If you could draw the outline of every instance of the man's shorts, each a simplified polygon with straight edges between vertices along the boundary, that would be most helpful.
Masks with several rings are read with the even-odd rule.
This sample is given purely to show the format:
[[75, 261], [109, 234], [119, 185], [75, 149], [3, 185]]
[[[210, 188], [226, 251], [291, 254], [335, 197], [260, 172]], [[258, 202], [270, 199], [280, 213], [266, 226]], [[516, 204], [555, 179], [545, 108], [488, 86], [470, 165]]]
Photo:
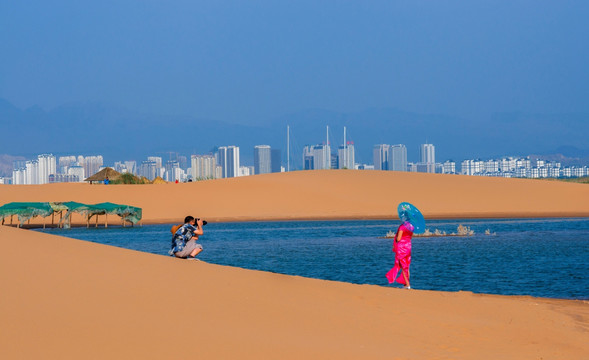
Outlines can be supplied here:
[[175, 253], [174, 255], [181, 258], [185, 258], [189, 256], [195, 249], [199, 249], [202, 250], [203, 248], [201, 244], [197, 244], [195, 240], [189, 240], [186, 244], [183, 250]]

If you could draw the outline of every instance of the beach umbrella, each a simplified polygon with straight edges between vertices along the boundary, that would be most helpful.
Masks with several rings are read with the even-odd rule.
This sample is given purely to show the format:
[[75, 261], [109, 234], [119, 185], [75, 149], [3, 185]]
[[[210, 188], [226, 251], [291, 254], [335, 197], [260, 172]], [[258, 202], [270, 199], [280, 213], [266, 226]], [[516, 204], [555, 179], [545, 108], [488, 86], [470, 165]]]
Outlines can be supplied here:
[[407, 202], [403, 202], [398, 205], [398, 215], [401, 220], [410, 222], [414, 228], [413, 233], [420, 234], [425, 232], [425, 220], [422, 214], [417, 207]]

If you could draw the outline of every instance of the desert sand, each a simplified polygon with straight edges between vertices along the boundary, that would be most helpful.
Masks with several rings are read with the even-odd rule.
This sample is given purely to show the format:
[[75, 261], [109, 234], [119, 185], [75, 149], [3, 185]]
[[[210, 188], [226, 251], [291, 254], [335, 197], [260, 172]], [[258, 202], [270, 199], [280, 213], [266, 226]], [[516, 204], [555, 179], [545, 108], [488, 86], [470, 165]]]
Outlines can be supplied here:
[[[99, 185], [77, 184], [22, 185], [16, 186], [0, 185], [0, 204], [16, 201], [76, 201], [86, 203], [114, 202], [142, 207], [144, 223], [172, 223], [180, 221], [188, 214], [216, 221], [289, 220], [320, 219], [391, 219], [396, 216], [396, 205], [404, 200], [415, 204], [427, 218], [545, 217], [578, 216], [589, 216], [589, 186], [582, 184], [524, 179], [512, 179], [381, 171], [325, 170], [270, 174], [189, 183], [152, 185]], [[78, 217], [77, 222], [86, 223]]]
[[[589, 359], [589, 302], [581, 301], [411, 290], [325, 281], [233, 268], [139, 252], [3, 226], [0, 235], [0, 359], [162, 359], [193, 358], [228, 359]], [[589, 216], [589, 185], [553, 182], [419, 174], [347, 171], [319, 171], [278, 174], [181, 184], [123, 186], [71, 184], [32, 186], [0, 186], [0, 204], [12, 201], [78, 201], [90, 203], [109, 201], [143, 207], [146, 222], [176, 222], [188, 213], [218, 221], [335, 218], [391, 218], [397, 202], [409, 201], [418, 205], [427, 217]], [[188, 196], [193, 202], [183, 202]]]

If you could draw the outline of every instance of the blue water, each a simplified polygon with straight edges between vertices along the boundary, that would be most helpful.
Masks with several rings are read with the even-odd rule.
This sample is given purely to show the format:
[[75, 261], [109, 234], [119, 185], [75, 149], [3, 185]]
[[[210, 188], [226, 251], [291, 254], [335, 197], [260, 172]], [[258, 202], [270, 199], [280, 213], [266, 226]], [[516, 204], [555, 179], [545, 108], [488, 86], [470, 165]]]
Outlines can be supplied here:
[[[415, 289], [454, 291], [463, 290], [484, 293], [582, 299], [589, 299], [589, 219], [524, 219], [520, 220], [448, 220], [428, 221], [428, 228], [454, 232], [460, 223], [476, 231], [473, 237], [454, 237], [414, 238], [412, 250], [411, 283]], [[205, 233], [199, 241], [205, 249], [198, 257], [207, 262], [307, 277], [356, 283], [389, 286], [384, 274], [395, 264], [391, 251], [392, 239], [381, 238], [390, 230], [396, 230], [396, 221], [310, 221], [295, 222], [211, 223], [204, 227]], [[131, 228], [127, 227], [55, 229], [39, 230], [49, 233], [163, 255], [167, 255], [171, 236], [170, 225], [150, 225]], [[496, 235], [484, 235], [486, 228]]]

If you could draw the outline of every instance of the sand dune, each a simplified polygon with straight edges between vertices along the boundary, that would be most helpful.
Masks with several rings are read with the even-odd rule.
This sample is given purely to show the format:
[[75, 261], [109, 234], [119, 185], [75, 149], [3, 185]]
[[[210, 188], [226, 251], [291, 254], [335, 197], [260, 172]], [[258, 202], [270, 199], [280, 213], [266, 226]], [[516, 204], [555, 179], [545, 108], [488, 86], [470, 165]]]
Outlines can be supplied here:
[[[589, 359], [589, 302], [579, 301], [497, 296], [398, 289], [315, 280], [175, 259], [3, 226], [0, 230], [0, 359], [163, 359], [194, 358], [229, 359]], [[427, 217], [528, 216], [589, 215], [589, 185], [539, 181], [398, 173], [342, 171], [320, 171], [278, 174], [186, 184], [107, 186], [59, 184], [40, 186], [0, 186], [0, 203], [15, 201], [47, 201], [72, 200], [90, 203], [108, 201], [141, 206], [147, 222], [175, 222], [188, 213], [218, 220], [345, 218], [390, 218], [398, 201], [411, 201], [419, 205]]]
[[427, 218], [506, 217], [589, 216], [589, 185], [550, 181], [394, 172], [338, 170], [304, 171], [178, 184], [152, 185], [111, 185], [61, 184], [20, 186], [0, 185], [0, 203], [16, 201], [74, 201], [93, 203], [108, 201], [142, 207], [145, 223], [176, 222], [190, 214], [214, 221], [231, 221], [301, 219], [389, 219], [395, 216], [397, 203], [408, 200], [418, 206]]
[[[0, 319], [0, 357], [4, 359], [54, 358], [58, 359], [165, 358], [264, 359], [445, 359], [582, 359], [589, 356], [589, 304], [585, 302], [424, 291], [415, 291], [314, 280], [186, 261], [5, 227], [0, 227]], [[34, 252], [20, 256], [24, 246]]]

